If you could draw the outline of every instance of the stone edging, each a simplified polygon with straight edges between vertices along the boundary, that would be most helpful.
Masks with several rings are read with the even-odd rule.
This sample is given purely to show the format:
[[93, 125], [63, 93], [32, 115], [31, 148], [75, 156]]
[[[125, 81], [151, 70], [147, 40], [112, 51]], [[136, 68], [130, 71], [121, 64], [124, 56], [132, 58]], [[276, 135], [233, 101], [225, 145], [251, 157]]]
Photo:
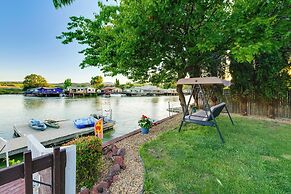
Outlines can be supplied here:
[[[138, 129], [136, 129], [133, 131], [119, 137], [113, 139], [109, 141], [102, 144], [102, 149], [103, 149], [109, 146], [110, 145], [111, 145], [123, 140], [124, 139], [130, 137], [139, 133], [140, 133], [140, 129], [141, 130], [139, 127]], [[163, 119], [159, 120], [154, 123], [159, 124], [168, 120], [171, 119], [177, 115], [173, 115], [168, 117], [167, 117]]]

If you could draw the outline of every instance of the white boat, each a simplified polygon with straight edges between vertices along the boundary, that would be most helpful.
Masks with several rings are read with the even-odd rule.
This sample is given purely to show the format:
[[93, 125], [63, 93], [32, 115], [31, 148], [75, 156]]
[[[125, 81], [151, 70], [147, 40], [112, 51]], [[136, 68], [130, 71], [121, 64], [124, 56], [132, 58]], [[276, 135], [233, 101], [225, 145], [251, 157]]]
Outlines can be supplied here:
[[118, 93], [114, 94], [114, 93], [109, 95], [112, 97], [123, 97], [127, 95], [125, 94], [116, 94]]

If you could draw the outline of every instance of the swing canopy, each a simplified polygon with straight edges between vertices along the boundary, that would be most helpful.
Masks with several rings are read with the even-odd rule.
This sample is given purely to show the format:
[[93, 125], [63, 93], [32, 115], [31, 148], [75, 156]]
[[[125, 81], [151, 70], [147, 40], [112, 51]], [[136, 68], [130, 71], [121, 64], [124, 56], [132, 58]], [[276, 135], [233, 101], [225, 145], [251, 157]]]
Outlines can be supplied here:
[[224, 80], [217, 77], [199, 77], [197, 78], [185, 78], [178, 80], [177, 85], [206, 85], [217, 84], [226, 86], [230, 86], [232, 82]]

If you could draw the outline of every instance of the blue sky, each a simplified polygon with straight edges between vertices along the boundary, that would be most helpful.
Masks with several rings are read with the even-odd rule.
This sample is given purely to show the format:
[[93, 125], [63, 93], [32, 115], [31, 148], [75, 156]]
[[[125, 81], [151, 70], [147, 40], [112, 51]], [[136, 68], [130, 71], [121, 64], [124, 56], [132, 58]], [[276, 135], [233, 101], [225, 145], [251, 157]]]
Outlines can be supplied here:
[[[40, 74], [46, 78], [48, 82], [53, 83], [58, 82], [62, 82], [67, 78], [71, 78], [73, 82], [89, 82], [92, 76], [103, 75], [96, 67], [82, 69], [78, 66], [84, 57], [77, 52], [83, 48], [75, 43], [67, 45], [63, 45], [58, 39], [54, 38], [62, 33], [61, 32], [66, 31], [66, 27], [70, 16], [84, 16], [92, 18], [94, 13], [99, 11], [97, 0], [83, 0], [75, 1], [72, 5], [56, 10], [53, 5], [52, 0], [30, 0], [28, 1], [2, 1], [0, 7], [0, 81], [22, 81], [25, 76], [32, 73]], [[115, 79], [105, 77], [105, 81], [114, 81]], [[123, 82], [127, 81], [123, 77], [118, 77]]]

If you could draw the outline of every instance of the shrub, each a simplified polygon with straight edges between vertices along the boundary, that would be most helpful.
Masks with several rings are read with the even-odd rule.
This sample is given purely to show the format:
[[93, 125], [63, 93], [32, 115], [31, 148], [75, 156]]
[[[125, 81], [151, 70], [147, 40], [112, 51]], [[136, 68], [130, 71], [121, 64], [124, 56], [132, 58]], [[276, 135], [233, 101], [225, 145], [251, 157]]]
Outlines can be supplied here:
[[66, 145], [70, 145], [75, 144], [76, 146], [76, 155], [77, 153], [76, 160], [76, 181], [77, 191], [78, 191], [83, 187], [91, 188], [94, 184], [96, 182], [97, 182], [100, 175], [101, 169], [103, 165], [102, 154], [102, 143], [100, 139], [94, 136], [86, 136], [88, 137], [84, 137], [78, 138], [67, 143]]

